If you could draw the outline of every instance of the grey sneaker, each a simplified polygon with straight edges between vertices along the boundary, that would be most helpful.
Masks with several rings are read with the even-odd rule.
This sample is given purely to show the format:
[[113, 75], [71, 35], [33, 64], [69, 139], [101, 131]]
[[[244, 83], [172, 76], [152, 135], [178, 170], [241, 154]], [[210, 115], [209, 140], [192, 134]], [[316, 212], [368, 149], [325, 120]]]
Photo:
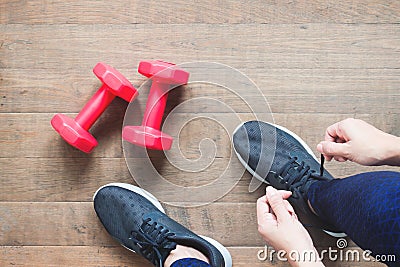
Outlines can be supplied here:
[[297, 211], [301, 211], [317, 223], [314, 226], [322, 228], [327, 233], [335, 237], [343, 237], [347, 236], [341, 231], [328, 223], [323, 221], [312, 212], [308, 204], [307, 192], [311, 185], [318, 181], [330, 181], [334, 179], [332, 175], [323, 169], [322, 165], [318, 161], [312, 151], [302, 139], [292, 132], [283, 127], [260, 121], [250, 121], [242, 124], [237, 127], [233, 134], [233, 143], [234, 149], [240, 161], [251, 174], [257, 179], [278, 189], [292, 191], [292, 196], [288, 199]]
[[113, 183], [104, 186], [97, 190], [94, 196], [94, 208], [100, 220], [110, 235], [126, 248], [141, 255], [156, 266], [161, 267], [172, 250], [174, 250], [178, 244], [194, 248], [203, 253], [209, 260], [212, 267], [232, 267], [232, 260], [230, 254], [226, 248], [216, 241], [207, 237], [201, 237], [197, 235], [168, 217], [165, 213], [161, 205], [155, 197], [146, 191], [138, 187], [132, 185], [120, 183]]

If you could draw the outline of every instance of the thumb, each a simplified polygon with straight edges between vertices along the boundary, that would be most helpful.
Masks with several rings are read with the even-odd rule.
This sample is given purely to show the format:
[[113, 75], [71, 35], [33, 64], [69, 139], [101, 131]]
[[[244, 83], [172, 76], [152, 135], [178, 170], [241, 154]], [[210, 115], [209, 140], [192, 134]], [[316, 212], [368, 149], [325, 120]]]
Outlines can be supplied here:
[[329, 156], [338, 156], [346, 158], [349, 158], [349, 145], [346, 143], [338, 143], [326, 141], [321, 141], [317, 146], [317, 150], [323, 154]]
[[270, 186], [266, 188], [266, 192], [267, 200], [270, 206], [276, 217], [278, 222], [282, 222], [287, 220], [291, 217], [288, 211], [281, 194], [279, 194], [277, 190]]
[[292, 196], [292, 192], [290, 191], [282, 190], [278, 190], [279, 193], [283, 199], [287, 199]]

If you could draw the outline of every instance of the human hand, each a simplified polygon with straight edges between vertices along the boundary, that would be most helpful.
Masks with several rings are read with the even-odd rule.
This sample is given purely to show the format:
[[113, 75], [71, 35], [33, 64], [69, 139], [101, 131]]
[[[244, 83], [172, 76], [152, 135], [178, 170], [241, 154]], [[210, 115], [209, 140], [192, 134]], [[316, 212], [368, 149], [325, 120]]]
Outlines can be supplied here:
[[323, 154], [328, 161], [334, 159], [341, 162], [349, 160], [364, 165], [395, 165], [400, 166], [400, 138], [384, 132], [361, 120], [349, 118], [334, 124], [328, 127], [325, 134], [325, 141], [320, 142], [317, 146], [317, 150]]
[[[307, 266], [324, 266], [317, 258], [318, 255], [314, 247], [311, 237], [303, 226], [299, 221], [296, 215], [293, 211], [293, 208], [286, 199], [291, 196], [291, 192], [279, 190], [279, 191], [270, 186], [266, 190], [266, 195], [258, 199], [257, 204], [257, 208], [258, 230], [264, 239], [277, 250], [284, 250], [288, 255], [288, 260], [292, 266], [301, 266], [305, 264]], [[305, 262], [303, 258], [306, 252], [310, 256], [310, 252], [314, 252], [314, 261]], [[300, 258], [294, 260], [292, 256]]]

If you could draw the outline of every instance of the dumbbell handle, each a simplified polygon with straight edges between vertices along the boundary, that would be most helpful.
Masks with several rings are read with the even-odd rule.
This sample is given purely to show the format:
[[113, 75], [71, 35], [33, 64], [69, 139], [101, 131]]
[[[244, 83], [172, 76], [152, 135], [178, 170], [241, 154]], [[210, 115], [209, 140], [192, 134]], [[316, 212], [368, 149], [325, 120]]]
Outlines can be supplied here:
[[76, 117], [75, 120], [80, 126], [86, 130], [89, 130], [96, 121], [113, 100], [116, 96], [110, 92], [104, 83], [100, 88], [92, 97], [86, 104]]
[[162, 120], [164, 113], [168, 96], [168, 90], [171, 86], [169, 84], [163, 83], [153, 79], [146, 106], [144, 117], [142, 123], [143, 126], [148, 126], [155, 129], [160, 129]]

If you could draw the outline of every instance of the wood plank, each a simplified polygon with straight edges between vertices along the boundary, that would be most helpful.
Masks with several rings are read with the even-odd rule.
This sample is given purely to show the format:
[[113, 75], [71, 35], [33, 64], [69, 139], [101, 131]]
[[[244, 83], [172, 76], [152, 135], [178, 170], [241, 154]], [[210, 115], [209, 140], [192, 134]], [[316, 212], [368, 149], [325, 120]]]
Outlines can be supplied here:
[[88, 155], [76, 149], [69, 145], [55, 132], [50, 123], [50, 121], [54, 114], [45, 114], [35, 113], [22, 115], [6, 113], [1, 115], [1, 147], [9, 149], [3, 150], [3, 156], [8, 157], [43, 157], [46, 153], [50, 157], [83, 157], [87, 158], [96, 157], [122, 157], [121, 133], [124, 110], [117, 110], [117, 112], [112, 115], [113, 119], [107, 119], [108, 110], [91, 129], [91, 133], [95, 136], [99, 143], [94, 153]]
[[[171, 100], [168, 105], [167, 112], [174, 110], [175, 113], [196, 113], [200, 111], [206, 113], [247, 112], [253, 112], [262, 113], [268, 111], [267, 105], [271, 111], [275, 113], [331, 113], [338, 114], [359, 113], [378, 114], [384, 112], [393, 113], [397, 113], [400, 102], [400, 94], [397, 92], [393, 94], [374, 94], [375, 90], [359, 94], [357, 91], [349, 89], [347, 93], [336, 93], [330, 90], [314, 92], [304, 89], [302, 93], [292, 94], [280, 91], [281, 95], [271, 95], [263, 92], [248, 94], [239, 91], [235, 94], [214, 86], [206, 86], [202, 85], [199, 89], [195, 87], [187, 93], [190, 97], [180, 96], [181, 92], [176, 91], [171, 94]], [[133, 105], [133, 109], [139, 108], [144, 109], [143, 101], [139, 98]], [[179, 109], [175, 108], [179, 105]], [[383, 108], [382, 103], [385, 103]]]
[[[107, 111], [94, 126], [91, 131], [100, 143], [94, 150], [92, 154], [85, 154], [68, 145], [53, 129], [50, 124], [53, 114], [44, 113], [40, 114], [34, 113], [0, 113], [0, 157], [13, 158], [32, 157], [55, 158], [84, 158], [88, 159], [96, 157], [120, 158], [124, 156], [121, 143], [122, 120], [124, 111], [116, 101], [115, 106], [116, 112]], [[241, 122], [256, 118], [253, 114], [246, 113], [230, 114], [194, 113], [193, 115], [187, 114], [175, 114], [175, 121], [168, 121], [164, 129], [168, 133], [177, 137], [174, 145], [180, 144], [180, 150], [174, 148], [168, 152], [176, 157], [181, 150], [189, 158], [194, 159], [199, 157], [199, 141], [205, 138], [211, 138], [217, 146], [217, 157], [230, 157], [231, 150], [230, 143], [230, 135]], [[306, 141], [315, 151], [315, 146], [322, 140], [326, 127], [342, 119], [349, 117], [354, 117], [362, 119], [389, 133], [400, 136], [400, 123], [398, 114], [386, 111], [386, 106], [381, 108], [381, 114], [361, 114], [357, 112], [345, 114], [328, 114], [312, 113], [291, 114], [273, 113], [274, 122], [293, 131]], [[194, 116], [205, 118], [188, 124], [179, 133], [180, 128], [175, 124], [168, 122], [188, 122]], [[156, 158], [162, 156], [162, 152], [151, 152], [150, 156]], [[257, 118], [270, 117], [270, 114], [258, 114]], [[222, 125], [216, 128], [217, 123], [210, 123], [210, 118]], [[319, 105], [321, 111], [325, 109]], [[136, 117], [139, 122], [142, 118]]]
[[[16, 201], [20, 202], [39, 201], [53, 202], [66, 201], [91, 201], [94, 193], [99, 187], [105, 184], [113, 182], [120, 182], [136, 184], [134, 180], [129, 173], [124, 159], [108, 159], [96, 158], [90, 161], [83, 159], [36, 159], [32, 158], [19, 160], [2, 158], [0, 162], [3, 167], [0, 179], [0, 183], [2, 190], [0, 197], [0, 201]], [[186, 187], [193, 186], [200, 186], [219, 178], [222, 169], [226, 168], [227, 160], [216, 159], [214, 163], [207, 170], [195, 173], [181, 171], [177, 171], [171, 168], [162, 171], [162, 175], [169, 181], [175, 184]], [[219, 201], [226, 202], [248, 202], [255, 203], [256, 199], [265, 192], [262, 188], [256, 192], [251, 194], [247, 191], [250, 178], [248, 174], [241, 181], [237, 182], [242, 176], [238, 174], [245, 172], [243, 167], [237, 162], [232, 169], [227, 175], [237, 178], [231, 181], [227, 181], [229, 188], [234, 187], [231, 191], [226, 191], [227, 195]], [[193, 198], [182, 199], [182, 202], [191, 202]], [[161, 194], [162, 190], [158, 190], [156, 196], [163, 197]], [[179, 191], [174, 194], [180, 194]]]
[[[113, 182], [137, 184], [129, 173], [124, 158], [95, 158], [91, 159], [81, 158], [0, 158], [0, 164], [2, 168], [2, 174], [0, 178], [0, 186], [2, 190], [0, 194], [0, 201], [33, 202], [91, 201], [93, 193], [101, 186]], [[192, 172], [177, 170], [169, 164], [160, 169], [163, 159], [156, 163], [155, 167], [165, 179], [177, 185], [186, 187], [193, 186], [200, 186], [221, 178], [222, 172], [229, 164], [229, 160], [225, 158], [216, 158], [212, 165], [202, 171]], [[231, 203], [255, 203], [258, 197], [264, 195], [265, 186], [260, 187], [256, 192], [249, 193], [248, 186], [252, 176], [246, 172], [238, 160], [234, 158], [231, 163], [231, 167], [225, 175], [229, 178], [226, 185], [234, 187], [216, 202]], [[362, 172], [377, 170], [389, 170], [398, 171], [398, 168], [385, 166], [377, 167], [365, 167], [350, 163], [336, 163], [326, 163], [326, 168], [336, 177], [343, 177]], [[163, 189], [159, 188], [153, 195], [163, 200]], [[192, 202], [195, 196], [191, 196], [182, 201]], [[170, 194], [179, 194], [181, 190], [177, 191]], [[206, 194], [207, 199], [210, 194]]]
[[53, 266], [122, 266], [134, 266], [147, 267], [154, 266], [137, 254], [129, 252], [125, 248], [118, 246], [114, 247], [76, 246], [0, 246], [0, 266], [23, 266], [27, 264], [32, 267], [36, 266], [40, 267]]
[[168, 25], [145, 25], [141, 24], [127, 25], [36, 25], [29, 27], [13, 24], [11, 25], [0, 25], [0, 30], [3, 34], [1, 42], [1, 67], [16, 69], [61, 69], [65, 72], [78, 67], [90, 70], [100, 59], [120, 68], [135, 66], [140, 59], [160, 58], [172, 62], [212, 61], [222, 63], [240, 69], [247, 68], [272, 69], [296, 69], [300, 68], [311, 69], [342, 69], [399, 68], [400, 24], [381, 25], [319, 24], [302, 25], [288, 24], [233, 25], [179, 24], [172, 27]]
[[[244, 104], [248, 96], [250, 101], [255, 101], [261, 94], [265, 96], [272, 108], [278, 112], [320, 112], [344, 113], [355, 110], [366, 113], [381, 112], [381, 103], [384, 102], [386, 107], [395, 113], [400, 102], [400, 91], [398, 87], [400, 80], [400, 69], [315, 69], [311, 70], [295, 69], [271, 69], [267, 71], [263, 69], [238, 69], [251, 78], [260, 90], [255, 89], [248, 79], [246, 84], [242, 84], [238, 87], [228, 89], [203, 83], [192, 83], [187, 86], [174, 90], [169, 94], [168, 111], [186, 101], [201, 97], [208, 97], [225, 103], [237, 111], [244, 111], [250, 108]], [[78, 112], [100, 86], [98, 79], [91, 73], [91, 69], [85, 69], [77, 66], [77, 69], [72, 69], [67, 72], [59, 68], [50, 70], [34, 69], [6, 69], [0, 70], [0, 112], [25, 113]], [[119, 70], [133, 82], [141, 94], [134, 104], [144, 106], [147, 100], [148, 90], [146, 86], [139, 88], [145, 80], [135, 72], [133, 64], [131, 69], [125, 69]], [[196, 75], [189, 81], [194, 82], [198, 76], [209, 77], [210, 82], [217, 81], [218, 77], [212, 77], [212, 71], [204, 70], [204, 74], [198, 74], [196, 68]], [[121, 111], [126, 107], [121, 100], [110, 106], [112, 113]], [[225, 112], [211, 103], [206, 108], [202, 108], [202, 112]], [[174, 112], [191, 112], [200, 107], [191, 103], [190, 107], [184, 106]], [[317, 110], [321, 104], [326, 108]], [[244, 102], [239, 96], [245, 97]], [[377, 96], [380, 101], [374, 101]], [[318, 101], [320, 105], [313, 105]]]
[[[0, 69], [0, 112], [8, 112], [13, 113], [23, 111], [29, 113], [58, 112], [79, 112], [87, 101], [91, 98], [101, 85], [100, 81], [93, 75], [92, 68], [85, 70], [81, 69], [77, 69], [66, 72], [60, 69], [54, 71], [37, 69], [24, 70], [20, 69]], [[108, 108], [116, 112], [115, 109], [125, 109], [127, 105], [122, 101], [117, 98], [114, 102], [118, 102], [118, 105], [113, 104]], [[125, 74], [133, 73], [132, 70], [119, 70], [127, 77], [129, 76]]]
[[94, 21], [99, 24], [118, 24], [122, 23], [143, 24], [161, 23], [165, 24], [188, 23], [317, 23], [398, 23], [400, 15], [399, 11], [400, 7], [397, 1], [379, 1], [369, 0], [365, 1], [339, 2], [331, 0], [318, 0], [310, 2], [302, 1], [293, 2], [281, 1], [275, 1], [265, 2], [261, 0], [253, 1], [233, 1], [229, 0], [216, 2], [209, 0], [194, 3], [181, 0], [176, 0], [165, 2], [161, 2], [153, 0], [145, 1], [131, 0], [122, 5], [118, 2], [100, 2], [91, 0], [75, 1], [67, 3], [59, 0], [55, 1], [42, 1], [36, 0], [27, 2], [15, 0], [13, 1], [1, 1], [0, 6], [1, 13], [0, 23], [7, 24], [21, 23], [28, 24], [90, 24]]
[[[333, 113], [337, 114], [362, 113], [366, 114], [397, 113], [400, 100], [400, 94], [396, 92], [384, 94], [379, 92], [379, 87], [371, 88], [370, 92], [359, 92], [349, 89], [347, 93], [338, 93], [327, 90], [314, 93], [300, 87], [302, 93], [278, 95], [270, 94], [260, 91], [247, 94], [242, 91], [229, 91], [216, 86], [197, 84], [186, 87], [180, 91], [171, 91], [165, 113], [200, 113], [229, 113], [233, 112], [244, 113], [253, 112], [266, 113], [268, 104], [271, 111], [275, 113]], [[21, 97], [9, 90], [3, 91], [3, 95], [0, 113], [15, 112], [31, 113], [34, 107], [38, 107], [38, 113], [42, 112], [66, 113], [79, 112], [98, 88], [79, 98], [72, 96], [62, 96], [46, 97], [42, 100], [25, 96]], [[135, 118], [140, 124], [146, 105], [148, 91], [142, 92], [132, 104], [131, 111], [135, 113]], [[107, 115], [116, 113], [116, 116], [123, 117], [127, 103], [117, 98], [106, 111]], [[65, 103], [74, 98], [70, 103]], [[49, 103], [49, 105], [42, 104]]]
[[[105, 247], [95, 246], [2, 246], [0, 249], [0, 265], [3, 266], [25, 265], [28, 261], [30, 266], [38, 266], [42, 267], [51, 266], [117, 266], [135, 266], [148, 267], [152, 266], [139, 256], [133, 253], [128, 252], [125, 248], [118, 246], [109, 246]], [[227, 247], [233, 258], [233, 267], [242, 267], [252, 266], [256, 267], [279, 266], [290, 266], [289, 264], [278, 260], [272, 262], [257, 259], [257, 253], [263, 247]], [[371, 267], [386, 266], [377, 262], [371, 262], [335, 261], [324, 261], [325, 266], [330, 267], [347, 267], [366, 266]], [[345, 254], [347, 250], [357, 251], [361, 254], [361, 250], [356, 248], [342, 250]]]
[[[0, 245], [6, 246], [112, 246], [116, 244], [103, 227], [95, 214], [92, 203], [82, 202], [67, 202], [52, 203], [40, 202], [32, 203], [10, 202], [0, 202], [0, 228], [2, 232], [0, 239]], [[255, 203], [248, 204], [242, 203], [235, 204], [223, 203], [214, 203], [209, 205], [195, 208], [183, 208], [171, 206], [165, 206], [168, 215], [198, 234], [212, 237], [226, 246], [264, 246], [264, 242], [257, 232], [256, 211]], [[308, 228], [316, 246], [335, 246], [337, 240], [314, 228]], [[354, 243], [349, 240], [349, 247], [355, 247]]]
[[[347, 117], [355, 117], [367, 120], [383, 130], [400, 136], [399, 106], [400, 102], [400, 1], [355, 0], [346, 2], [329, 0], [299, 1], [227, 0], [221, 1], [203, 0], [194, 4], [183, 0], [159, 1], [151, 0], [107, 1], [83, 0], [66, 2], [58, 0], [0, 0], [0, 169], [0, 266], [26, 265], [35, 266], [150, 266], [145, 260], [119, 246], [106, 232], [95, 215], [91, 197], [98, 187], [110, 182], [135, 183], [126, 166], [121, 140], [121, 130], [127, 104], [117, 98], [91, 131], [100, 143], [92, 155], [85, 155], [66, 144], [52, 129], [49, 122], [54, 113], [61, 112], [75, 116], [100, 84], [90, 70], [100, 60], [115, 66], [138, 87], [145, 79], [135, 71], [139, 60], [158, 58], [177, 63], [195, 61], [219, 62], [238, 69], [258, 85], [260, 92], [250, 91], [251, 81], [239, 82], [240, 92], [236, 95], [221, 87], [195, 83], [174, 91], [170, 95], [167, 112], [175, 108], [174, 113], [168, 116], [165, 131], [177, 137], [168, 159], [161, 153], [149, 152], [155, 168], [169, 181], [186, 187], [204, 185], [216, 179], [228, 164], [232, 152], [230, 134], [239, 122], [254, 118], [254, 113], [268, 119], [262, 95], [268, 99], [276, 123], [283, 125], [297, 133], [314, 149], [327, 125]], [[255, 200], [264, 193], [265, 186], [250, 194], [247, 189], [251, 178], [234, 156], [226, 177], [241, 179], [229, 193], [214, 203], [193, 208], [165, 205], [168, 214], [197, 233], [210, 236], [227, 245], [236, 266], [290, 266], [280, 261], [269, 262], [257, 260], [257, 252], [266, 245], [257, 233]], [[373, 170], [398, 170], [393, 167], [363, 167], [350, 163], [327, 163], [327, 168], [337, 177]], [[319, 250], [330, 246], [336, 249], [336, 240], [311, 227], [310, 232]], [[325, 266], [383, 266], [375, 262], [327, 262]], [[129, 148], [130, 161], [135, 169], [144, 166], [141, 154]], [[134, 106], [143, 110], [147, 95], [143, 89]], [[212, 82], [222, 76], [211, 67], [204, 76]], [[198, 159], [202, 152], [210, 166], [200, 171]], [[141, 115], [128, 112], [130, 124], [141, 120]], [[349, 239], [349, 249], [361, 250]], [[186, 197], [179, 206], [192, 200]], [[201, 97], [211, 99], [204, 102]]]

